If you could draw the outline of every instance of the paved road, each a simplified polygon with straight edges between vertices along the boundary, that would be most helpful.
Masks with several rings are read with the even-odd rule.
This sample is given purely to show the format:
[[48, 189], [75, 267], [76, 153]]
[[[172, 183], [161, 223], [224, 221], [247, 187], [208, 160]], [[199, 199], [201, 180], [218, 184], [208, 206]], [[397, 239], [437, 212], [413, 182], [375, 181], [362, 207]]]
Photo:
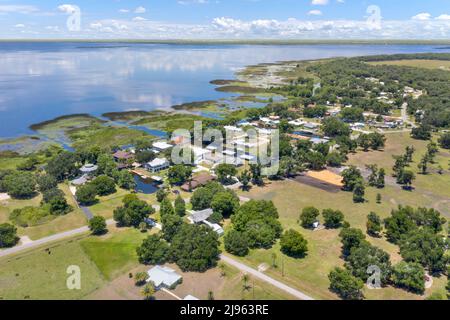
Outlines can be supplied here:
[[[28, 249], [32, 248], [52, 242], [79, 235], [90, 231], [88, 226], [84, 226], [77, 229], [72, 230], [60, 233], [34, 241], [30, 242], [7, 249], [0, 251], [0, 257], [7, 256]], [[111, 219], [106, 221], [108, 225], [116, 224], [114, 220]]]
[[313, 298], [307, 295], [300, 291], [288, 286], [287, 285], [268, 276], [263, 273], [256, 270], [225, 255], [221, 255], [221, 260], [228, 264], [232, 265], [240, 270], [256, 277], [286, 292], [299, 299], [304, 300], [314, 300]]

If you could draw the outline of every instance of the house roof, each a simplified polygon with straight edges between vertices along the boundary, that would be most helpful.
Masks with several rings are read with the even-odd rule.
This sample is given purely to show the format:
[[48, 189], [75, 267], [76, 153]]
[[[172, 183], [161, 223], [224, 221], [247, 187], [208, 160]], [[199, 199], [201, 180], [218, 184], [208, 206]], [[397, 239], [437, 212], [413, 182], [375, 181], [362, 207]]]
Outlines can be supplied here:
[[158, 167], [166, 165], [168, 165], [168, 163], [167, 159], [163, 158], [156, 158], [150, 162], [147, 163], [147, 165], [153, 168], [154, 167]]
[[153, 143], [153, 147], [160, 150], [165, 150], [173, 147], [173, 145], [167, 143], [162, 141], [158, 142]]
[[207, 173], [202, 173], [195, 177], [194, 177], [190, 183], [188, 182], [184, 184], [181, 188], [182, 190], [186, 191], [190, 191], [200, 186], [206, 185], [209, 182], [215, 180], [215, 178], [211, 175]]
[[122, 159], [124, 160], [129, 159], [133, 157], [133, 154], [130, 153], [125, 151], [119, 150], [113, 154], [113, 157], [117, 159]]
[[96, 171], [98, 168], [98, 166], [93, 164], [87, 164], [80, 168], [80, 170], [82, 173], [90, 173]]
[[213, 213], [213, 210], [211, 209], [204, 209], [206, 210], [196, 211], [192, 211], [191, 215], [189, 217], [190, 220], [195, 223], [199, 223], [204, 221], [208, 219]]
[[74, 185], [82, 185], [86, 183], [87, 182], [87, 178], [86, 175], [84, 175], [80, 177], [71, 181], [71, 184]]
[[162, 285], [169, 287], [173, 286], [175, 284], [180, 280], [182, 279], [182, 276], [178, 275], [173, 269], [167, 267], [161, 266], [156, 266], [151, 269], [147, 271], [147, 273], [149, 277], [147, 281], [148, 282], [153, 282], [156, 287], [160, 287]]

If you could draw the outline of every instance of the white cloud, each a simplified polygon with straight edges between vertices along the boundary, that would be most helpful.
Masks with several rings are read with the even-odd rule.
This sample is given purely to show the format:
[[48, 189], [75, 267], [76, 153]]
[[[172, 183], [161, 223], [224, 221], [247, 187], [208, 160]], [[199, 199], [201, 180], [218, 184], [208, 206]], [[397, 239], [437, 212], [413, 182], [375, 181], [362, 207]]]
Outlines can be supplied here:
[[411, 18], [413, 20], [421, 20], [419, 21], [429, 20], [431, 18], [431, 14], [429, 13], [420, 13], [416, 15]]
[[58, 10], [67, 14], [71, 14], [79, 10], [79, 7], [75, 5], [69, 4], [64, 4], [59, 6], [58, 5]]
[[60, 30], [58, 26], [46, 26], [45, 29], [50, 31], [54, 31], [55, 32]]
[[134, 11], [134, 13], [138, 14], [142, 14], [146, 12], [146, 8], [145, 8], [141, 6], [137, 7]]
[[136, 22], [137, 21], [144, 21], [148, 20], [142, 17], [138, 16], [139, 17], [135, 17], [131, 20], [134, 21]]
[[40, 10], [36, 7], [31, 5], [0, 5], [0, 13], [13, 13], [28, 14], [37, 12]]
[[443, 14], [435, 18], [437, 20], [450, 20], [450, 14]]
[[322, 15], [322, 12], [319, 10], [312, 10], [308, 12], [308, 15], [314, 15], [318, 16]]
[[122, 13], [128, 13], [131, 11], [128, 9], [120, 9], [119, 12]]
[[310, 4], [315, 5], [327, 5], [329, 1], [330, 0], [312, 0], [312, 3]]
[[23, 24], [17, 24], [13, 27], [18, 28], [23, 28], [26, 26]]

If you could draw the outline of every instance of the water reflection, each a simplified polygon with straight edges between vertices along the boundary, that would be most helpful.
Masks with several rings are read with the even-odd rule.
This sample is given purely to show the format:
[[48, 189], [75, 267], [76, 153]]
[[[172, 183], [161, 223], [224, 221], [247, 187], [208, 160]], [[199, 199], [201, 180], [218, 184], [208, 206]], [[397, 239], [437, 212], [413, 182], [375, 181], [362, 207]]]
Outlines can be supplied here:
[[61, 115], [75, 113], [88, 113], [99, 115], [104, 112], [141, 109], [167, 108], [172, 105], [201, 100], [229, 98], [230, 94], [215, 91], [209, 80], [233, 77], [234, 70], [250, 64], [298, 59], [313, 59], [337, 56], [349, 56], [386, 53], [428, 52], [439, 51], [434, 46], [412, 45], [322, 45], [287, 46], [204, 45], [198, 46], [189, 45], [121, 44], [104, 46], [100, 44], [66, 43], [0, 43], [0, 137], [9, 137], [29, 133], [27, 128], [30, 124], [50, 119]]

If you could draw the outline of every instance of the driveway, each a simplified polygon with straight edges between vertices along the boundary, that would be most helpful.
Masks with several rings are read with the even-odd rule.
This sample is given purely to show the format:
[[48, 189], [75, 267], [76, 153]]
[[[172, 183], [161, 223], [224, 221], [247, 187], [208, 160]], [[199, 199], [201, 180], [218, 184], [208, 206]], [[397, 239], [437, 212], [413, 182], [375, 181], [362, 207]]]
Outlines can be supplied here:
[[284, 291], [301, 300], [314, 300], [313, 298], [298, 290], [293, 288], [258, 271], [246, 265], [227, 256], [222, 254], [221, 256], [221, 260], [228, 264], [233, 266], [241, 271], [254, 276], [278, 288], [279, 289]]

